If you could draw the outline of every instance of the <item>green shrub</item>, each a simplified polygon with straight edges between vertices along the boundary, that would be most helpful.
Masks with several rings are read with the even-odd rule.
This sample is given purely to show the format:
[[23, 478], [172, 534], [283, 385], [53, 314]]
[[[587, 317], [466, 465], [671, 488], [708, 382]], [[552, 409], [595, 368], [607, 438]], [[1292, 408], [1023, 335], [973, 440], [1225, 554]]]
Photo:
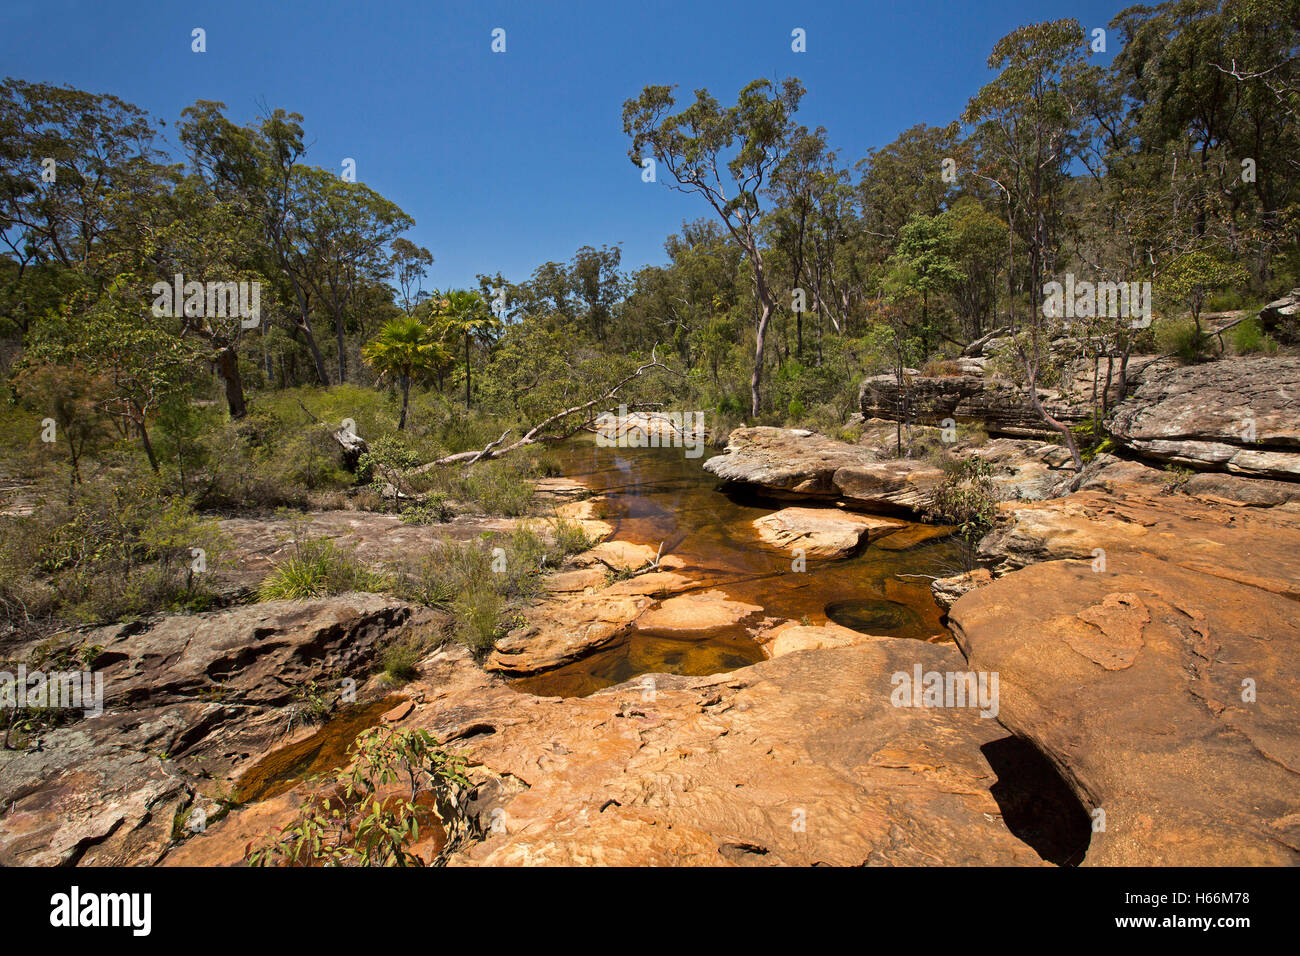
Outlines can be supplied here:
[[[428, 831], [436, 809], [448, 837], [442, 854], [454, 852], [463, 836], [456, 794], [469, 785], [464, 757], [445, 751], [427, 730], [385, 727], [367, 730], [349, 747], [347, 764], [333, 771], [333, 784], [327, 796], [308, 799], [296, 820], [247, 855], [249, 865], [360, 866], [423, 865], [423, 861], [408, 849], [419, 840], [422, 825]], [[394, 786], [399, 787], [397, 794], [389, 795]]]
[[562, 475], [563, 471], [559, 458], [554, 451], [545, 448], [528, 455], [528, 469], [531, 474], [540, 477], [557, 477]]
[[408, 637], [391, 643], [384, 651], [382, 661], [384, 673], [391, 683], [406, 683], [418, 677], [417, 664], [424, 649], [423, 641]]
[[452, 604], [452, 611], [456, 620], [456, 636], [479, 656], [488, 652], [505, 629], [503, 620], [505, 607], [502, 597], [496, 590], [485, 588], [462, 592]]
[[449, 500], [449, 495], [445, 492], [433, 492], [428, 495], [422, 503], [405, 508], [401, 515], [401, 519], [404, 523], [422, 525], [450, 522], [455, 515], [455, 510]]
[[1086, 463], [1093, 461], [1097, 455], [1112, 452], [1116, 446], [1115, 441], [1090, 419], [1071, 427], [1081, 454], [1082, 460]]
[[477, 541], [455, 541], [445, 537], [436, 549], [398, 572], [393, 588], [403, 599], [448, 611], [453, 616], [452, 635], [480, 656], [491, 648], [507, 627], [507, 619], [540, 592], [544, 572], [561, 567], [566, 556], [586, 550], [592, 543], [580, 524], [558, 518], [541, 530], [524, 523], [504, 536], [488, 535]]
[[553, 519], [551, 526], [551, 534], [553, 542], [552, 563], [557, 565], [570, 555], [581, 553], [591, 548], [594, 542], [580, 523], [566, 519]]
[[521, 516], [530, 512], [533, 493], [532, 483], [516, 462], [500, 459], [474, 465], [464, 483], [466, 499], [476, 504], [486, 513], [492, 515]]
[[725, 395], [717, 404], [716, 409], [719, 416], [742, 421], [748, 413], [748, 406], [738, 398], [732, 395]]
[[930, 519], [955, 526], [959, 535], [972, 547], [992, 528], [996, 517], [998, 498], [992, 479], [992, 467], [986, 460], [976, 455], [959, 459], [949, 459], [945, 464], [945, 478], [933, 494], [931, 503], [926, 510], [926, 516]]
[[352, 592], [382, 592], [391, 589], [395, 582], [394, 576], [373, 569], [361, 562], [351, 552], [338, 547], [332, 539], [310, 538], [295, 527], [292, 540], [292, 553], [272, 569], [259, 587], [259, 600], [298, 599]]
[[165, 477], [130, 471], [82, 482], [63, 496], [41, 499], [28, 517], [4, 519], [0, 548], [0, 619], [10, 627], [24, 629], [59, 623], [104, 623], [164, 610], [203, 610], [217, 595], [212, 573], [226, 565], [231, 544], [215, 522], [197, 515], [189, 501], [169, 490]]
[[1195, 324], [1191, 319], [1167, 319], [1157, 325], [1155, 335], [1156, 345], [1160, 352], [1173, 356], [1182, 364], [1193, 364], [1205, 360], [1209, 351], [1208, 337], [1197, 331]]
[[1232, 328], [1229, 333], [1233, 351], [1240, 355], [1262, 352], [1272, 354], [1276, 352], [1278, 347], [1277, 342], [1265, 333], [1257, 316], [1241, 322]]
[[1192, 468], [1173, 464], [1167, 464], [1164, 469], [1169, 477], [1162, 489], [1163, 494], [1172, 494], [1184, 491], [1186, 486], [1195, 473]]

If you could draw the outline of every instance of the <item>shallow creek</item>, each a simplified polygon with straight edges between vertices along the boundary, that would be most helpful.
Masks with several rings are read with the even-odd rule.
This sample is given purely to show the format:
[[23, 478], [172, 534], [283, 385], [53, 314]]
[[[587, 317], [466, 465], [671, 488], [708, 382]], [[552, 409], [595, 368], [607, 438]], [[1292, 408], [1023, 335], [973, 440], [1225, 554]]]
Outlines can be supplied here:
[[[647, 673], [705, 675], [734, 669], [765, 659], [749, 628], [762, 619], [824, 624], [833, 616], [840, 624], [874, 634], [924, 639], [946, 634], [925, 578], [904, 576], [952, 574], [963, 562], [961, 547], [954, 539], [932, 540], [906, 550], [890, 550], [878, 543], [845, 560], [808, 558], [805, 572], [792, 572], [790, 555], [761, 543], [751, 521], [784, 506], [782, 502], [742, 500], [721, 492], [719, 482], [700, 467], [705, 458], [687, 459], [681, 449], [623, 449], [598, 447], [592, 439], [577, 439], [556, 448], [562, 473], [602, 496], [602, 518], [614, 528], [612, 538], [657, 548], [686, 562], [682, 574], [701, 580], [699, 590], [723, 590], [729, 598], [765, 609], [742, 623], [684, 634], [632, 628], [629, 632], [576, 662], [513, 682], [518, 690], [543, 696], [582, 696]], [[346, 751], [358, 733], [375, 725], [401, 698], [392, 695], [337, 716], [308, 736], [265, 756], [241, 776], [236, 797], [240, 803], [257, 802], [285, 792], [299, 781], [346, 764]]]
[[603, 496], [602, 518], [614, 527], [613, 538], [657, 548], [686, 562], [683, 573], [701, 579], [701, 590], [720, 589], [731, 599], [764, 608], [763, 613], [738, 624], [683, 635], [637, 628], [579, 661], [514, 682], [521, 691], [548, 696], [579, 696], [648, 673], [709, 674], [745, 666], [765, 657], [748, 628], [762, 618], [822, 624], [829, 620], [874, 634], [924, 639], [945, 633], [925, 575], [944, 575], [962, 569], [962, 546], [953, 538], [933, 540], [905, 550], [891, 550], [889, 536], [846, 559], [807, 558], [806, 571], [794, 573], [790, 554], [762, 544], [751, 522], [792, 502], [748, 500], [721, 492], [718, 480], [701, 468], [706, 456], [689, 460], [680, 448], [605, 448], [588, 439], [571, 441], [556, 449], [563, 473]]

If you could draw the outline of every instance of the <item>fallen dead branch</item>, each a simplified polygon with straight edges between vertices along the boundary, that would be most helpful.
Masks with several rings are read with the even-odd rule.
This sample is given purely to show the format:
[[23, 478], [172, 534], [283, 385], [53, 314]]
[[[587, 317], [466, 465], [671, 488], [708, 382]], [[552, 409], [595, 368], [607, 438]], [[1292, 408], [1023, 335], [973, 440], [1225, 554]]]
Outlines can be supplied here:
[[[508, 429], [497, 439], [480, 450], [461, 452], [429, 462], [414, 469], [414, 473], [422, 473], [435, 467], [461, 463], [471, 465], [484, 460], [494, 459], [520, 448], [546, 440], [557, 441], [568, 437], [591, 424], [608, 409], [604, 407], [626, 385], [653, 368], [675, 371], [656, 358], [657, 345], [652, 351], [651, 361], [640, 366], [599, 397], [554, 413], [529, 429], [521, 438], [509, 445], [501, 447], [513, 429]], [[559, 434], [544, 434], [549, 427], [571, 416], [587, 413]], [[635, 403], [627, 406], [630, 411], [661, 407], [662, 403]]]

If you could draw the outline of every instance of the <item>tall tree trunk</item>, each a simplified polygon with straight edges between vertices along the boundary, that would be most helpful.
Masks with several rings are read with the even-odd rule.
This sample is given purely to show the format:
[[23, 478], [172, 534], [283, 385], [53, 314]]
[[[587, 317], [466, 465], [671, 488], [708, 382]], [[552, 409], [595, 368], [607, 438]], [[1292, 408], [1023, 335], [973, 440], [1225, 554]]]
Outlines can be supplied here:
[[219, 374], [223, 381], [230, 414], [233, 419], [242, 419], [246, 414], [246, 400], [238, 365], [238, 356], [233, 346], [221, 351], [217, 356], [216, 365]]
[[299, 317], [296, 323], [297, 327], [303, 334], [309, 348], [320, 384], [327, 387], [330, 383], [329, 376], [325, 366], [324, 360], [311, 325], [309, 310], [306, 297], [295, 281], [294, 285], [299, 311]]
[[304, 317], [301, 327], [312, 356], [314, 366], [320, 384], [324, 386], [330, 386], [330, 379], [319, 347], [308, 320]]
[[336, 349], [340, 383], [346, 382], [346, 359], [345, 354], [343, 318], [341, 310], [335, 310], [334, 319], [336, 334]]
[[764, 291], [761, 297], [762, 305], [757, 327], [755, 359], [754, 369], [751, 380], [751, 416], [754, 420], [758, 419], [760, 413], [762, 377], [765, 353], [765, 341], [767, 328], [772, 312], [772, 305]]
[[402, 398], [402, 402], [399, 420], [397, 427], [398, 430], [404, 430], [407, 415], [409, 398], [410, 378], [409, 374], [401, 376]]
[[471, 406], [471, 376], [470, 353], [470, 334], [467, 329], [465, 336], [466, 391], [465, 395], [466, 409], [469, 410]]
[[929, 335], [928, 312], [928, 287], [922, 289], [923, 297], [923, 310], [921, 334], [922, 348], [922, 360], [928, 358], [929, 354]]

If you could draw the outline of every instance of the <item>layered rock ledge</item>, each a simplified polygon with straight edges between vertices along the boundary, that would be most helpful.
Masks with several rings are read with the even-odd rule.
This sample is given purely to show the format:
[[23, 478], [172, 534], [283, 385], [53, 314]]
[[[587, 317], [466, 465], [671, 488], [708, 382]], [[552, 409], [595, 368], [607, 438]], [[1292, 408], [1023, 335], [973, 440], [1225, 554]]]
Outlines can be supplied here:
[[102, 629], [87, 636], [87, 644], [104, 646], [93, 666], [104, 674], [104, 713], [42, 731], [38, 748], [0, 752], [0, 796], [5, 804], [0, 835], [0, 865], [137, 865], [157, 863], [172, 843], [177, 815], [194, 803], [210, 778], [221, 779], [287, 740], [297, 691], [317, 685], [337, 691], [342, 680], [351, 675], [359, 689], [382, 640], [399, 639], [427, 613], [398, 600], [374, 594], [351, 594], [319, 600], [283, 601]]
[[1107, 424], [1114, 439], [1143, 457], [1195, 468], [1274, 478], [1300, 479], [1300, 358], [1290, 357], [1232, 358], [1193, 366], [1163, 368], [1148, 374], [1133, 394], [1116, 409]]

